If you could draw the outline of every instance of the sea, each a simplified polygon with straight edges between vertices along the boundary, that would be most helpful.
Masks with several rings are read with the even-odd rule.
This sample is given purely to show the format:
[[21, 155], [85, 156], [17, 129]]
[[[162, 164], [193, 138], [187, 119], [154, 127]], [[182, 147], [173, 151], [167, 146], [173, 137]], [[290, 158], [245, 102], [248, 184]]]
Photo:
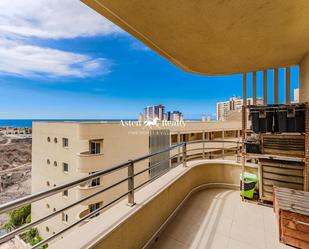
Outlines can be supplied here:
[[[67, 121], [72, 122], [113, 122], [128, 121], [137, 121], [137, 119], [0, 119], [0, 127], [7, 127], [26, 128], [32, 128], [32, 122], [49, 122], [47, 121], [56, 122], [63, 122]], [[200, 121], [200, 119], [185, 119], [185, 121]]]
[[[121, 121], [121, 119], [0, 119], [0, 127], [5, 127], [10, 126], [8, 127], [13, 127], [22, 128], [20, 127], [27, 128], [32, 128], [32, 122], [40, 122], [53, 121], [62, 122], [66, 121], [77, 122], [96, 122], [105, 121], [114, 122]], [[128, 121], [124, 119], [123, 119], [123, 121]]]

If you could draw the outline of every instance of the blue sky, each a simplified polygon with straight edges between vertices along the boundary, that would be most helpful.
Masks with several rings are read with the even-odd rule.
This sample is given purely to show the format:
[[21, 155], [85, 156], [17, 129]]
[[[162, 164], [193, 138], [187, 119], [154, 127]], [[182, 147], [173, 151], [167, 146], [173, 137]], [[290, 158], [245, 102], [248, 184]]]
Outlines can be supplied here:
[[[187, 118], [197, 118], [204, 114], [215, 114], [215, 102], [225, 100], [234, 95], [241, 96], [242, 92], [242, 75], [220, 76], [202, 76], [187, 73], [179, 69], [146, 47], [134, 38], [119, 29], [81, 3], [75, 1], [67, 0], [68, 8], [62, 9], [59, 0], [29, 0], [32, 4], [32, 8], [27, 9], [20, 0], [10, 0], [10, 4], [5, 5], [6, 0], [0, 3], [0, 9], [6, 8], [0, 16], [0, 55], [3, 59], [0, 63], [0, 119], [11, 118], [83, 118], [96, 118], [100, 119], [109, 118], [136, 118], [146, 105], [162, 103], [170, 110], [181, 110]], [[293, 67], [292, 72], [292, 88], [298, 87], [298, 67]], [[258, 72], [258, 96], [262, 94], [262, 76]], [[284, 75], [284, 71], [280, 69], [280, 80]], [[269, 83], [271, 87], [273, 79], [270, 73]], [[252, 90], [249, 82], [248, 93], [249, 97]], [[72, 28], [72, 18], [70, 14], [76, 19]], [[272, 102], [272, 87], [269, 98]], [[281, 93], [285, 85], [281, 84]], [[281, 101], [285, 99], [280, 95]], [[57, 13], [56, 16], [49, 13]]]

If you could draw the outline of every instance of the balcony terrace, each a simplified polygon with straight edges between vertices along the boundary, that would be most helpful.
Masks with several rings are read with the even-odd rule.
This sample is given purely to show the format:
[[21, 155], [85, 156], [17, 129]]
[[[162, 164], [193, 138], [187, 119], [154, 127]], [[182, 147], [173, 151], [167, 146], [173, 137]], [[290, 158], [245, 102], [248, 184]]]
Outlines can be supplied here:
[[83, 173], [87, 173], [95, 171], [99, 168], [102, 168], [102, 163], [104, 166], [104, 154], [102, 153], [94, 154], [87, 151], [88, 152], [79, 153], [78, 156], [77, 169], [78, 167], [79, 172]]
[[242, 203], [239, 197], [239, 191], [222, 188], [215, 188], [211, 189], [204, 189], [192, 195], [177, 214], [171, 221], [169, 225], [164, 229], [150, 248], [155, 249], [172, 249], [176, 248], [181, 249], [193, 248], [234, 249], [254, 249], [263, 248], [268, 249], [291, 248], [291, 247], [281, 244], [278, 239], [278, 230], [276, 218], [272, 208], [263, 206], [248, 202]]
[[[239, 175], [241, 171], [240, 164], [227, 160], [195, 160], [187, 163], [187, 167], [180, 165], [162, 176], [155, 181], [136, 192], [135, 197], [136, 206], [129, 207], [126, 200], [122, 201], [66, 236], [61, 240], [51, 244], [50, 248], [59, 248], [59, 246], [71, 246], [75, 248], [173, 248], [260, 248], [266, 249], [291, 248], [280, 243], [278, 237], [278, 229], [275, 215], [271, 207], [262, 206], [252, 202], [242, 202], [239, 193]], [[248, 164], [245, 170], [256, 173], [256, 165]], [[90, 227], [96, 227], [95, 231]]]

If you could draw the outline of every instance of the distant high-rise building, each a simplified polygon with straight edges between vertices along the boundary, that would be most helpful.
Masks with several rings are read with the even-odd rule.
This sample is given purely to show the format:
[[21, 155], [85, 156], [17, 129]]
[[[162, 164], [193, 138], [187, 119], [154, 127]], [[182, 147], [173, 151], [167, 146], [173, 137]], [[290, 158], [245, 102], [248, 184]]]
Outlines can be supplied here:
[[206, 121], [208, 122], [212, 120], [211, 119], [210, 115], [202, 115], [201, 121], [203, 122], [207, 122]]
[[152, 120], [156, 118], [160, 119], [158, 120], [163, 120], [164, 118], [164, 111], [165, 107], [162, 105], [157, 105], [155, 106], [148, 106], [145, 108], [144, 109], [144, 119], [147, 120]]
[[172, 116], [172, 121], [182, 121], [183, 119], [183, 114], [179, 111], [173, 111]]
[[[216, 105], [217, 120], [226, 120], [227, 117], [230, 111], [240, 111], [243, 105], [243, 99], [238, 97], [231, 97], [228, 101], [218, 102]], [[263, 99], [261, 98], [257, 98], [256, 100], [256, 104], [259, 105], [263, 105]], [[253, 103], [253, 98], [248, 98], [247, 101], [247, 105], [252, 105]]]
[[138, 121], [143, 122], [144, 122], [144, 116], [141, 112], [138, 117]]
[[166, 120], [171, 121], [172, 119], [172, 115], [170, 111], [169, 110], [166, 114]]
[[299, 88], [295, 88], [294, 91], [294, 98], [293, 103], [299, 103]]

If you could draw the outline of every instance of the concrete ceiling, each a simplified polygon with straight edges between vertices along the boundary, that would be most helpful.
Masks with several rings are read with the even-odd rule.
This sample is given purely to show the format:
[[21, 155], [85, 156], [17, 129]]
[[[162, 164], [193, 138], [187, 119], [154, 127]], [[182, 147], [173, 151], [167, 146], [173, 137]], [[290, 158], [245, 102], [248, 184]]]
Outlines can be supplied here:
[[193, 73], [209, 75], [221, 75], [255, 71], [298, 64], [309, 50], [309, 0], [81, 0], [86, 4], [119, 26], [183, 70]]

